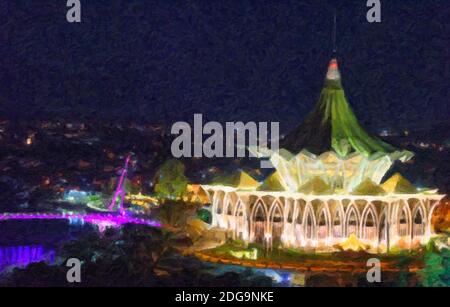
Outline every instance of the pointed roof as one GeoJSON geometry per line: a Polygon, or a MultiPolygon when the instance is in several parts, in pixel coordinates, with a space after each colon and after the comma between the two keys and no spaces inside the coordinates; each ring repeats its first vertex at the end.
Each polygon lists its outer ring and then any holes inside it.
{"type": "Polygon", "coordinates": [[[352,194],[357,195],[382,195],[386,194],[386,191],[381,187],[370,179],[368,177],[357,186],[355,188],[352,192],[352,194]]]}
{"type": "Polygon", "coordinates": [[[399,173],[395,173],[395,174],[383,183],[382,182],[381,186],[386,192],[390,193],[411,194],[416,193],[417,191],[416,187],[413,186],[410,181],[409,181],[405,178],[399,173]]]}
{"type": "Polygon", "coordinates": [[[285,191],[285,189],[282,184],[280,175],[276,170],[275,172],[265,179],[261,186],[259,186],[257,190],[264,191],[285,191]]]}
{"type": "Polygon", "coordinates": [[[344,157],[353,152],[358,152],[366,156],[369,156],[376,152],[389,153],[396,151],[397,149],[375,137],[368,134],[360,125],[351,107],[347,101],[341,82],[341,77],[336,59],[332,59],[329,64],[325,80],[324,86],[321,92],[319,99],[311,113],[307,116],[303,123],[281,141],[280,147],[285,148],[295,153],[300,151],[306,149],[315,154],[320,154],[329,150],[333,150],[341,156],[344,157]]]}
{"type": "Polygon", "coordinates": [[[301,186],[299,187],[298,192],[306,194],[321,195],[327,195],[332,193],[333,189],[322,179],[318,176],[316,176],[309,180],[301,186]]]}
{"type": "Polygon", "coordinates": [[[255,189],[261,184],[247,173],[243,171],[236,171],[228,175],[221,176],[217,176],[213,181],[212,185],[222,185],[234,187],[238,189],[246,190],[250,190],[255,189]]]}

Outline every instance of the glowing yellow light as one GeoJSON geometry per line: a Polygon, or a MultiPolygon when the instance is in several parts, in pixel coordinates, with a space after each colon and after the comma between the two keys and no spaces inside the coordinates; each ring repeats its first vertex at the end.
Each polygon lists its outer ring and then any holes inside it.
{"type": "Polygon", "coordinates": [[[234,257],[239,258],[237,259],[242,259],[257,260],[257,249],[255,248],[253,248],[249,251],[230,251],[230,254],[234,257]]]}
{"type": "Polygon", "coordinates": [[[355,234],[351,234],[348,238],[348,239],[341,243],[340,246],[344,250],[358,251],[367,250],[368,248],[368,246],[363,243],[357,238],[355,234]]]}

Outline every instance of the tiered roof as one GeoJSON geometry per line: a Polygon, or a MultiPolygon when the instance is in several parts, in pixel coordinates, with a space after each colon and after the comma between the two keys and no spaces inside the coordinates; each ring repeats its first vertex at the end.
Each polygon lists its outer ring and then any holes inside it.
{"type": "Polygon", "coordinates": [[[345,157],[353,152],[357,152],[365,156],[370,156],[376,153],[392,153],[399,150],[394,147],[371,135],[365,131],[359,123],[351,107],[348,102],[343,88],[341,82],[341,77],[336,59],[332,59],[329,64],[324,86],[322,90],[318,101],[312,111],[301,124],[280,143],[280,147],[287,149],[292,152],[297,153],[304,149],[318,155],[331,150],[337,152],[341,157],[345,157]]]}

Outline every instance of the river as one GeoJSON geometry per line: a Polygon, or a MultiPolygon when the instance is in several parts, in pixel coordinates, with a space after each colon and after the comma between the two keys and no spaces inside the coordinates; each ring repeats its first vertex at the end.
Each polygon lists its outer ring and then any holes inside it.
{"type": "MultiPolygon", "coordinates": [[[[93,233],[100,235],[102,234],[98,231],[98,226],[85,223],[73,222],[66,220],[9,220],[0,222],[0,230],[2,235],[0,237],[0,278],[13,269],[17,267],[23,268],[32,263],[43,262],[52,265],[60,264],[65,260],[59,257],[59,252],[62,245],[69,242],[93,233]]],[[[275,285],[282,286],[292,286],[294,281],[298,274],[294,275],[289,271],[265,269],[251,269],[233,265],[210,264],[210,272],[215,275],[222,275],[228,272],[233,272],[239,274],[246,274],[250,270],[255,274],[271,277],[275,285]]]]}
{"type": "MultiPolygon", "coordinates": [[[[17,266],[23,268],[30,264],[43,261],[51,265],[61,265],[65,259],[60,256],[61,248],[64,244],[93,234],[101,236],[98,226],[78,221],[60,220],[9,220],[0,222],[0,279],[17,266]]],[[[228,273],[232,273],[242,276],[254,275],[270,277],[274,286],[288,287],[293,286],[357,286],[365,276],[357,276],[347,273],[332,272],[324,273],[296,272],[287,270],[251,268],[236,265],[205,263],[208,272],[216,276],[221,276],[228,273]]],[[[385,279],[389,285],[396,285],[398,277],[397,273],[389,278],[392,282],[385,279]]],[[[185,261],[181,256],[180,261],[185,261]]]]}
{"type": "Polygon", "coordinates": [[[95,225],[73,222],[66,220],[28,220],[24,221],[14,220],[0,221],[0,273],[4,273],[9,271],[15,267],[26,267],[28,264],[43,261],[51,264],[55,264],[62,260],[58,258],[58,251],[62,244],[75,240],[82,235],[97,232],[95,225]]]}

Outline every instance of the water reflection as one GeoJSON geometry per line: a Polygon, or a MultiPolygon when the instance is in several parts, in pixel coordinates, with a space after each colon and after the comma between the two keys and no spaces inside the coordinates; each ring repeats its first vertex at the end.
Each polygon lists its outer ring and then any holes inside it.
{"type": "Polygon", "coordinates": [[[2,232],[2,236],[0,236],[0,273],[3,273],[15,267],[25,267],[31,263],[44,262],[51,264],[56,264],[58,255],[61,247],[66,243],[76,240],[80,237],[93,233],[98,233],[94,225],[71,222],[71,223],[66,220],[30,220],[24,221],[12,220],[0,221],[0,225],[2,232]]]}
{"type": "Polygon", "coordinates": [[[50,264],[54,263],[55,259],[55,250],[46,250],[43,246],[39,245],[27,245],[25,246],[14,246],[0,247],[0,272],[10,267],[25,267],[31,263],[41,262],[44,261],[50,264]]]}

